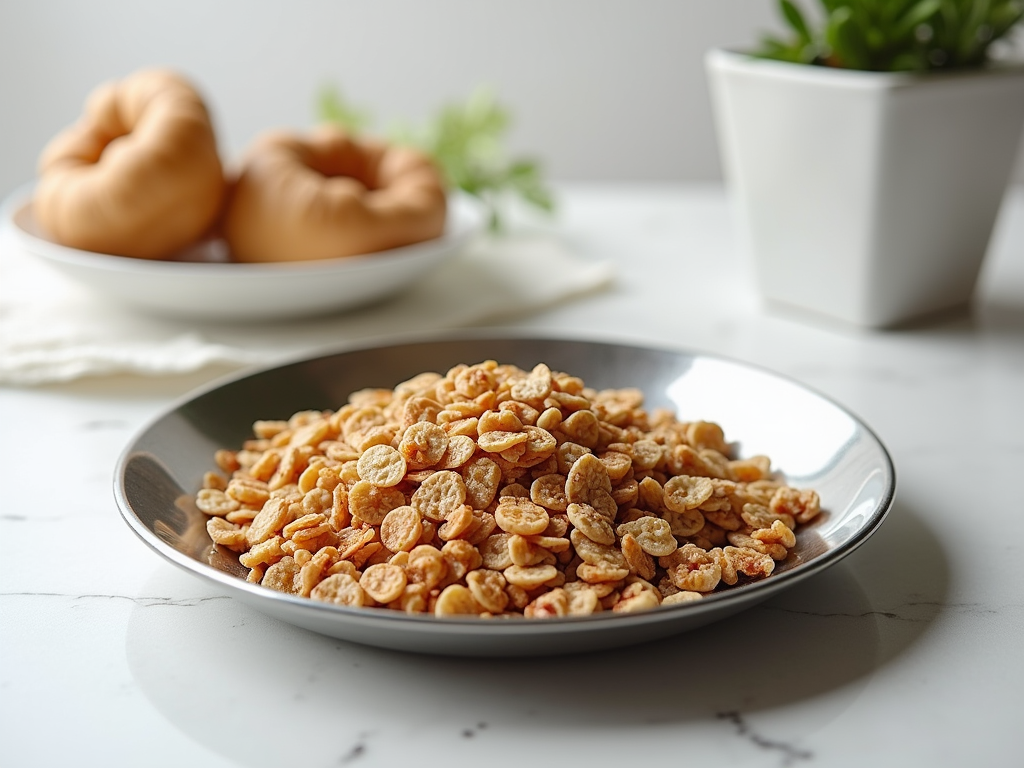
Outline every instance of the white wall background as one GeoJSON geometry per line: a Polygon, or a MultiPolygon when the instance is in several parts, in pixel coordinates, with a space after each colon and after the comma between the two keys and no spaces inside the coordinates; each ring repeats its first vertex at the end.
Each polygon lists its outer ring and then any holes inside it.
{"type": "MultiPolygon", "coordinates": [[[[539,155],[553,180],[713,180],[721,177],[701,57],[710,46],[750,46],[764,30],[779,29],[774,0],[299,0],[272,2],[267,0],[0,0],[0,197],[33,178],[36,158],[49,138],[78,115],[89,90],[105,79],[118,78],[138,68],[161,65],[181,70],[199,84],[213,113],[223,154],[234,159],[260,131],[273,127],[306,128],[314,123],[316,91],[331,81],[352,101],[378,116],[380,126],[402,119],[418,122],[444,102],[465,99],[478,85],[490,85],[515,116],[508,143],[514,153],[539,155]]],[[[1018,162],[1016,178],[1024,181],[1024,162],[1018,162]]]]}

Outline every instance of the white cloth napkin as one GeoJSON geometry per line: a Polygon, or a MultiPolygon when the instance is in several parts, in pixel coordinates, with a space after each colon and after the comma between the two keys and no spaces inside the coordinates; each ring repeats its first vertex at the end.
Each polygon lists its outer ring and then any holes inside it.
{"type": "Polygon", "coordinates": [[[320,318],[263,325],[192,323],[155,318],[113,305],[65,277],[43,261],[21,250],[5,228],[0,234],[0,385],[35,385],[87,377],[127,373],[154,376],[193,372],[208,366],[265,364],[330,345],[389,335],[466,327],[514,319],[607,285],[613,276],[609,263],[583,260],[572,254],[551,234],[511,234],[501,237],[480,236],[413,289],[367,309],[320,318]]]}

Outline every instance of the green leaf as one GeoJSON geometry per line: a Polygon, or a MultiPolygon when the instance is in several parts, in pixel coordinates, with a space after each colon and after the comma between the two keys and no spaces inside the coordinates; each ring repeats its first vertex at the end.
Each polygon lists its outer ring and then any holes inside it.
{"type": "Polygon", "coordinates": [[[920,25],[928,22],[939,10],[940,4],[939,0],[921,0],[909,8],[904,14],[897,19],[893,28],[893,35],[899,39],[913,34],[920,25]]]}
{"type": "Polygon", "coordinates": [[[790,25],[796,32],[801,42],[805,45],[812,41],[812,36],[809,28],[801,12],[795,4],[789,0],[779,0],[781,11],[790,25]]]}
{"type": "Polygon", "coordinates": [[[355,134],[362,133],[371,123],[370,119],[366,113],[350,105],[337,88],[329,85],[324,85],[319,92],[317,113],[320,121],[335,124],[349,132],[355,134]]]}
{"type": "Polygon", "coordinates": [[[909,70],[981,66],[988,60],[992,44],[1005,37],[1024,20],[1024,2],[1020,0],[817,0],[824,20],[811,22],[792,0],[778,0],[778,9],[784,21],[794,34],[790,38],[769,36],[762,39],[756,55],[790,62],[874,70],[909,70]]]}
{"type": "Polygon", "coordinates": [[[847,5],[836,10],[829,18],[826,29],[826,39],[841,67],[856,69],[870,69],[870,58],[852,13],[847,5]]]}

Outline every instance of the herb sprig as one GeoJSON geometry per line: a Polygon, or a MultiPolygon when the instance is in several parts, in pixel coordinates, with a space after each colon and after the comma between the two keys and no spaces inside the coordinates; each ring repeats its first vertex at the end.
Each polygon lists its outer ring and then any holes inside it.
{"type": "MultiPolygon", "coordinates": [[[[502,206],[510,195],[518,197],[531,206],[547,212],[554,211],[554,199],[542,176],[541,166],[536,160],[525,158],[508,158],[504,148],[504,137],[512,122],[508,110],[499,104],[490,90],[478,89],[464,103],[443,105],[435,116],[420,126],[401,124],[387,133],[391,140],[413,146],[431,157],[441,170],[449,187],[460,190],[482,201],[487,210],[491,231],[500,231],[503,226],[502,206]]],[[[354,134],[366,133],[374,123],[368,113],[351,105],[335,86],[326,86],[319,92],[318,115],[320,120],[335,124],[354,134]]]]}

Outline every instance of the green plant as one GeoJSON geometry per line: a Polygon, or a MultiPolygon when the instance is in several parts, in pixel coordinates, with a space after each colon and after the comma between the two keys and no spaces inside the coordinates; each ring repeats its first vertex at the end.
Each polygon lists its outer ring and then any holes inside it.
{"type": "Polygon", "coordinates": [[[919,71],[983,66],[988,61],[992,44],[1005,37],[1024,15],[1024,0],[818,0],[820,16],[814,23],[790,0],[779,0],[780,11],[790,29],[790,36],[784,39],[773,36],[766,37],[756,55],[791,62],[861,70],[888,71],[919,71]]]}
{"type": "MultiPolygon", "coordinates": [[[[511,122],[509,112],[499,104],[489,90],[479,89],[464,103],[443,105],[435,116],[420,126],[399,125],[387,133],[391,140],[417,147],[433,159],[441,170],[449,187],[460,190],[481,200],[487,208],[490,228],[494,231],[502,229],[501,206],[507,196],[514,195],[532,206],[548,212],[554,209],[553,197],[543,180],[540,165],[532,159],[508,159],[504,149],[504,137],[511,122]]],[[[334,86],[321,89],[318,106],[319,119],[338,125],[354,134],[365,133],[373,122],[367,114],[349,104],[334,86]]]]}

